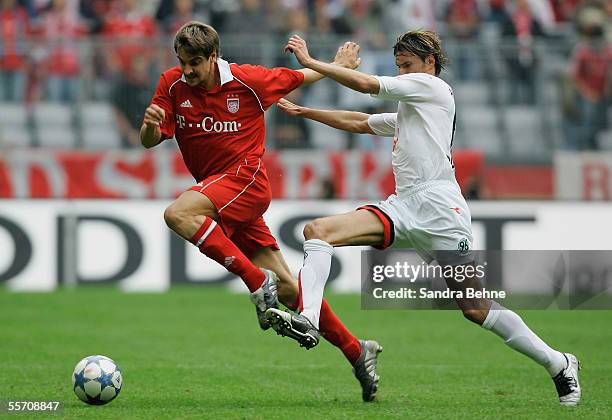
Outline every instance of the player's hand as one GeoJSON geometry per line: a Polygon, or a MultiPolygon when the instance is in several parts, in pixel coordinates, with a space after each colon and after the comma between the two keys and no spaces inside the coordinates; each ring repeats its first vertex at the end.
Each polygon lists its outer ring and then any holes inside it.
{"type": "Polygon", "coordinates": [[[348,41],[338,48],[334,61],[335,64],[346,68],[352,69],[356,69],[360,64],[362,60],[358,56],[360,50],[360,46],[353,42],[348,41]]]}
{"type": "Polygon", "coordinates": [[[292,116],[300,116],[302,115],[305,108],[295,104],[283,98],[281,98],[277,103],[277,107],[288,114],[292,116]]]}
{"type": "Polygon", "coordinates": [[[305,67],[308,67],[309,60],[311,60],[308,50],[307,46],[306,41],[297,35],[292,35],[289,40],[287,44],[284,49],[285,52],[290,52],[294,54],[301,65],[305,67]]]}
{"type": "Polygon", "coordinates": [[[145,111],[143,122],[145,125],[159,127],[164,120],[165,116],[165,111],[160,107],[158,105],[152,104],[145,111]]]}

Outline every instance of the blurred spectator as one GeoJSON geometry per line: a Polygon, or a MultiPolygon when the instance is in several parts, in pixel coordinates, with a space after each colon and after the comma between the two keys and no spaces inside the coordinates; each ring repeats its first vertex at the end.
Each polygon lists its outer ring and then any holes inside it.
{"type": "Polygon", "coordinates": [[[581,150],[598,148],[597,140],[597,134],[606,128],[606,115],[608,102],[610,98],[612,66],[612,48],[605,40],[603,27],[606,16],[602,9],[600,16],[594,15],[582,22],[581,31],[585,39],[577,44],[572,54],[571,63],[571,75],[575,88],[576,121],[577,130],[568,132],[573,134],[575,131],[575,137],[570,136],[566,139],[568,148],[581,150]]]}
{"type": "Polygon", "coordinates": [[[495,24],[501,28],[506,23],[507,19],[507,12],[505,0],[488,0],[488,6],[489,12],[487,18],[488,21],[495,24]]]}
{"type": "Polygon", "coordinates": [[[531,104],[535,103],[536,91],[536,78],[537,58],[534,49],[534,38],[543,35],[543,30],[533,14],[528,0],[516,0],[507,15],[502,30],[502,35],[512,42],[504,49],[509,70],[509,102],[531,104]]]}
{"type": "Polygon", "coordinates": [[[209,14],[196,9],[195,0],[162,0],[156,14],[156,18],[160,23],[162,27],[162,31],[166,34],[173,37],[180,27],[187,22],[194,20],[207,23],[210,22],[210,18],[209,14]]]}
{"type": "Polygon", "coordinates": [[[321,24],[321,27],[327,26],[331,32],[341,35],[351,35],[356,31],[352,20],[352,16],[350,8],[352,4],[357,3],[355,0],[315,0],[317,14],[316,16],[317,20],[321,20],[321,24]],[[322,22],[327,22],[323,25],[322,22]]]}
{"type": "Polygon", "coordinates": [[[528,0],[530,10],[531,10],[533,17],[538,23],[541,27],[542,31],[548,34],[554,31],[556,26],[554,11],[552,6],[550,0],[528,0]]]}
{"type": "Polygon", "coordinates": [[[388,0],[384,6],[382,26],[388,36],[388,45],[394,45],[398,36],[408,31],[421,29],[428,30],[436,30],[436,24],[432,0],[388,0]]]}
{"type": "Polygon", "coordinates": [[[241,7],[237,10],[227,14],[220,31],[225,41],[225,47],[221,47],[224,54],[229,57],[231,62],[242,63],[250,63],[269,66],[273,63],[273,58],[274,52],[267,46],[271,44],[270,38],[274,33],[274,28],[272,23],[268,18],[266,11],[262,6],[261,0],[240,0],[241,7]],[[243,41],[248,38],[248,42],[243,41]]]}
{"type": "Polygon", "coordinates": [[[157,35],[157,27],[153,19],[138,8],[138,0],[119,0],[116,8],[110,12],[106,19],[102,30],[106,43],[108,60],[107,64],[110,68],[111,73],[128,74],[131,70],[132,57],[139,54],[150,61],[153,51],[152,44],[157,35]]]}
{"type": "Polygon", "coordinates": [[[108,0],[80,0],[79,5],[79,12],[82,17],[89,28],[90,33],[97,33],[101,32],[104,24],[104,18],[111,11],[112,2],[108,0]]]}
{"type": "Polygon", "coordinates": [[[62,102],[72,102],[78,99],[81,67],[79,51],[79,40],[81,36],[87,33],[87,29],[81,21],[76,6],[76,1],[69,5],[69,0],[52,0],[47,9],[43,10],[38,24],[37,31],[42,43],[41,57],[37,57],[38,61],[37,67],[44,68],[46,83],[47,100],[62,102]]]}
{"type": "Polygon", "coordinates": [[[551,0],[551,5],[554,15],[556,22],[569,22],[573,20],[575,15],[576,10],[579,4],[583,3],[583,0],[551,0]]]}
{"type": "Polygon", "coordinates": [[[131,71],[123,75],[117,79],[112,91],[111,100],[114,106],[117,123],[122,139],[122,143],[124,147],[140,146],[140,138],[139,133],[145,110],[149,105],[154,92],[154,83],[150,75],[150,71],[147,59],[141,56],[133,55],[130,65],[131,71]]]}
{"type": "Polygon", "coordinates": [[[29,18],[26,9],[19,5],[16,0],[0,0],[0,101],[23,101],[26,88],[26,67],[27,59],[26,55],[28,50],[27,46],[29,29],[29,18]]]}
{"type": "MultiPolygon", "coordinates": [[[[281,111],[275,106],[271,111],[275,136],[274,137],[274,145],[276,149],[305,149],[311,147],[310,134],[306,119],[291,117],[281,111]]],[[[285,99],[297,103],[303,103],[303,89],[297,89],[288,94],[285,99]]]]}
{"type": "Polygon", "coordinates": [[[455,56],[456,61],[454,66],[457,70],[459,80],[472,80],[479,76],[479,51],[475,49],[474,42],[477,38],[479,30],[480,18],[477,1],[475,0],[451,0],[447,7],[445,15],[449,33],[453,37],[458,41],[455,56]]]}

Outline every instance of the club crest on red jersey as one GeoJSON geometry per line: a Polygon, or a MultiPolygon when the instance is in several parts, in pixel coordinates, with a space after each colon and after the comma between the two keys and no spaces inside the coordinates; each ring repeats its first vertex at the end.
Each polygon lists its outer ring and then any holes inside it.
{"type": "Polygon", "coordinates": [[[240,106],[239,102],[239,98],[227,98],[227,108],[230,113],[237,113],[239,109],[240,106]]]}

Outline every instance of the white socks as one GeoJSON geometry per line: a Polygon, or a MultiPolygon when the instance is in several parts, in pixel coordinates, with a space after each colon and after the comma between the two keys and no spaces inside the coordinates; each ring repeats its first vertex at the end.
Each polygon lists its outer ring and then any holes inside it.
{"type": "Polygon", "coordinates": [[[547,369],[552,378],[566,367],[567,362],[563,354],[551,348],[536,335],[524,322],[519,315],[507,309],[495,302],[493,302],[488,314],[482,326],[484,328],[492,331],[502,338],[508,346],[530,358],[547,369]]]}
{"type": "Polygon", "coordinates": [[[302,296],[303,310],[301,314],[309,319],[316,328],[319,329],[319,320],[324,288],[328,278],[330,270],[332,256],[334,251],[333,247],[326,242],[318,239],[304,241],[304,251],[305,255],[303,267],[300,272],[300,277],[302,296]]]}

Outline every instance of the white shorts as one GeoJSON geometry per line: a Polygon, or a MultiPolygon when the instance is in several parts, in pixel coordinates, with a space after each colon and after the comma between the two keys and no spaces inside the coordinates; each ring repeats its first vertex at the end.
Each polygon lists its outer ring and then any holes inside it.
{"type": "Polygon", "coordinates": [[[373,212],[380,218],[384,226],[384,240],[380,250],[389,247],[414,248],[421,257],[428,263],[436,259],[440,265],[450,264],[454,265],[467,263],[473,260],[471,249],[473,240],[471,225],[471,214],[466,202],[457,184],[449,181],[431,181],[417,186],[409,191],[398,196],[393,194],[386,200],[374,205],[368,205],[359,207],[373,212]]]}

